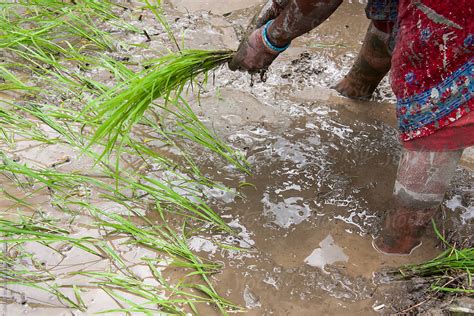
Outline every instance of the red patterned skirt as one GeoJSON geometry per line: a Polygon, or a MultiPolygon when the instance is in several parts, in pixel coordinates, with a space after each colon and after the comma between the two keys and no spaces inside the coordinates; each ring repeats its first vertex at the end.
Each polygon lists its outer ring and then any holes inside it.
{"type": "MultiPolygon", "coordinates": [[[[445,1],[431,0],[399,0],[397,20],[395,24],[396,40],[392,58],[391,82],[393,91],[397,98],[397,114],[401,137],[406,148],[414,150],[439,151],[457,150],[474,146],[474,100],[474,61],[473,57],[474,37],[474,1],[470,0],[445,1]]],[[[393,0],[382,0],[393,5],[393,0]]]]}

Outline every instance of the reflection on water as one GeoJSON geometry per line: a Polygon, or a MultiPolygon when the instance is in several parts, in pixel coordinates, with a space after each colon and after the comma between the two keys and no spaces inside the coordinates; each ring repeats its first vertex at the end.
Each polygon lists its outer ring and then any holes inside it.
{"type": "Polygon", "coordinates": [[[326,273],[330,273],[324,269],[326,265],[335,263],[340,262],[347,262],[349,258],[344,252],[342,248],[334,243],[335,242],[332,236],[328,235],[324,240],[319,243],[320,248],[315,249],[304,261],[307,264],[314,267],[318,267],[326,273]]]}

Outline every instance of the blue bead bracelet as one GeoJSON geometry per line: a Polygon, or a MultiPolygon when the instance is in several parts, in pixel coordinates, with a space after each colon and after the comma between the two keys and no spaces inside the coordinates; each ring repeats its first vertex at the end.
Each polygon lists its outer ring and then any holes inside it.
{"type": "Polygon", "coordinates": [[[288,49],[290,46],[291,42],[283,47],[278,47],[272,44],[269,39],[268,36],[268,30],[274,20],[269,20],[271,21],[268,21],[262,31],[262,36],[265,46],[271,50],[277,53],[281,53],[288,49]]]}

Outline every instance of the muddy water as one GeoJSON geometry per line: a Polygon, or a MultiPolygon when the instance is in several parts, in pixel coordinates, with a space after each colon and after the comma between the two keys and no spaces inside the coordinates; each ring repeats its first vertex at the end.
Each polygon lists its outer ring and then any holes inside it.
{"type": "MultiPolygon", "coordinates": [[[[255,82],[251,88],[248,76],[220,71],[216,73],[218,89],[210,91],[195,109],[210,126],[223,133],[232,144],[245,151],[254,168],[254,176],[245,179],[227,172],[215,175],[215,169],[226,169],[205,156],[202,163],[206,170],[228,185],[238,180],[251,182],[255,187],[247,187],[233,203],[223,203],[216,197],[215,205],[241,233],[240,246],[250,250],[242,254],[218,250],[212,242],[216,237],[202,236],[192,242],[196,251],[213,259],[223,260],[228,268],[214,278],[220,291],[249,309],[248,315],[365,315],[394,312],[412,303],[400,287],[386,287],[374,279],[374,274],[387,268],[427,260],[439,253],[433,231],[427,232],[422,245],[411,257],[392,257],[379,255],[371,246],[372,237],[377,231],[381,215],[388,209],[400,151],[391,94],[387,80],[383,82],[375,98],[377,102],[354,102],[340,97],[329,88],[350,68],[350,62],[355,56],[367,25],[361,4],[344,4],[336,15],[315,32],[294,42],[293,47],[274,64],[265,84],[255,82]],[[318,43],[335,48],[324,49],[318,43]]],[[[251,15],[252,9],[242,9],[229,15],[226,20],[237,29],[251,15]]],[[[472,192],[472,175],[460,169],[462,181],[452,184],[459,192],[472,192]]],[[[459,214],[447,217],[469,217],[474,206],[468,204],[459,214]]],[[[214,314],[210,309],[202,309],[204,315],[214,314]]],[[[226,12],[232,9],[220,6],[219,11],[226,12]]],[[[208,9],[193,2],[198,9],[208,9]]],[[[197,10],[196,17],[204,13],[197,10]]]]}
{"type": "Polygon", "coordinates": [[[222,1],[216,0],[205,0],[201,1],[187,0],[175,0],[177,1],[172,1],[173,5],[180,11],[184,13],[192,12],[200,10],[205,10],[218,15],[232,12],[233,11],[242,9],[249,8],[255,5],[259,1],[252,0],[230,1],[225,2],[227,3],[222,3],[222,1]]]}
{"type": "MultiPolygon", "coordinates": [[[[384,303],[372,279],[373,273],[389,266],[395,267],[405,263],[420,262],[437,255],[433,235],[427,236],[423,245],[410,258],[380,256],[371,246],[371,234],[375,233],[380,216],[387,207],[396,170],[398,147],[396,135],[382,122],[376,122],[335,106],[329,106],[318,103],[305,105],[305,111],[298,119],[287,118],[288,122],[275,126],[265,118],[274,118],[275,113],[260,105],[247,103],[249,107],[258,106],[264,114],[256,125],[246,125],[240,129],[235,124],[229,138],[242,148],[248,148],[248,155],[255,167],[255,176],[245,179],[256,186],[243,189],[243,196],[230,205],[217,203],[224,210],[223,217],[238,221],[242,236],[241,246],[246,246],[252,251],[229,259],[227,254],[212,254],[211,258],[224,260],[230,268],[215,277],[218,287],[224,293],[229,290],[229,297],[252,309],[251,315],[317,315],[328,314],[341,315],[354,313],[367,314],[375,313],[371,306],[384,303]],[[378,143],[379,138],[386,141],[382,144],[378,143]]],[[[202,100],[202,109],[208,109],[206,100],[202,100]]],[[[222,117],[233,110],[223,109],[222,117]]],[[[224,174],[222,181],[228,181],[229,174],[224,174]]],[[[231,90],[230,95],[234,96],[237,92],[231,90]]],[[[227,98],[223,92],[221,98],[227,98]]],[[[216,167],[211,165],[209,171],[216,167]]]]}
{"type": "MultiPolygon", "coordinates": [[[[389,287],[374,275],[386,268],[427,260],[439,253],[433,231],[428,231],[420,248],[410,257],[392,257],[379,255],[371,246],[372,236],[377,233],[381,215],[389,208],[400,148],[396,132],[392,97],[386,81],[377,92],[376,102],[353,102],[339,96],[330,88],[350,66],[367,26],[362,5],[345,3],[335,16],[313,33],[295,41],[292,48],[278,59],[268,74],[267,83],[255,82],[252,87],[249,76],[220,69],[215,74],[215,86],[210,86],[199,102],[191,100],[194,108],[204,122],[230,143],[244,152],[253,166],[253,175],[246,177],[209,154],[196,150],[196,157],[204,171],[212,178],[234,188],[238,194],[213,190],[206,192],[210,203],[238,233],[238,237],[201,235],[191,237],[188,242],[191,248],[201,256],[224,263],[225,267],[221,273],[212,276],[216,289],[224,296],[248,309],[247,315],[368,315],[393,312],[416,302],[411,301],[405,289],[397,285],[389,287]],[[246,251],[224,250],[218,247],[219,242],[240,247],[246,251]],[[239,190],[238,183],[252,183],[239,190]]],[[[200,48],[236,48],[239,34],[254,12],[255,1],[174,0],[167,3],[168,16],[184,39],[187,47],[200,48]]],[[[460,168],[446,202],[446,213],[438,219],[459,228],[458,239],[470,235],[474,206],[464,201],[472,188],[472,174],[460,168]]],[[[17,154],[23,160],[47,166],[69,159],[58,168],[63,171],[86,170],[92,162],[80,160],[76,153],[61,147],[36,148],[26,143],[17,154]]],[[[8,302],[8,315],[67,315],[73,312],[53,306],[59,304],[53,298],[34,294],[38,298],[23,304],[21,297],[15,296],[8,302]]],[[[108,269],[102,262],[93,262],[81,252],[69,253],[60,266],[64,269],[108,269]]],[[[88,314],[115,306],[113,301],[100,290],[92,288],[82,297],[89,307],[88,314]]],[[[117,245],[132,267],[137,259],[145,255],[145,249],[117,245]]],[[[31,202],[52,216],[59,216],[58,211],[51,207],[49,197],[45,193],[44,198],[31,202]]],[[[87,225],[87,217],[73,230],[80,236],[98,233],[87,225]]],[[[61,259],[45,251],[42,257],[50,266],[61,259]]],[[[99,200],[96,205],[120,213],[120,207],[99,200]]],[[[198,306],[202,315],[219,315],[211,306],[198,306]]],[[[169,277],[178,280],[180,274],[170,267],[163,272],[169,277]]],[[[14,206],[4,203],[1,207],[10,209],[14,206]]],[[[157,39],[151,46],[160,46],[157,39]]],[[[152,49],[142,54],[153,54],[152,49]]],[[[86,280],[75,280],[79,285],[86,280]]],[[[135,267],[138,274],[142,267],[135,267]]]]}

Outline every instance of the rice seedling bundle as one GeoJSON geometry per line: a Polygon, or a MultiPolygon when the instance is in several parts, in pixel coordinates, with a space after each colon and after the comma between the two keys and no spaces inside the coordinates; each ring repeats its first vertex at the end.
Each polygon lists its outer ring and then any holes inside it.
{"type": "Polygon", "coordinates": [[[432,282],[431,287],[432,290],[441,292],[458,293],[469,295],[474,294],[473,278],[474,270],[474,248],[471,247],[459,249],[449,244],[444,237],[439,231],[433,220],[433,227],[436,234],[441,241],[449,248],[432,260],[419,264],[407,265],[400,268],[399,271],[395,271],[395,275],[400,276],[406,279],[417,277],[424,278],[432,282]]]}
{"type": "Polygon", "coordinates": [[[185,50],[180,52],[170,54],[155,60],[154,66],[148,69],[144,75],[138,75],[113,89],[99,98],[93,101],[86,107],[85,112],[94,111],[98,114],[95,118],[100,124],[91,139],[89,146],[106,139],[103,155],[111,152],[117,142],[122,136],[126,136],[134,124],[138,122],[154,100],[162,98],[165,103],[172,98],[177,99],[187,84],[200,75],[204,75],[204,82],[207,73],[231,60],[234,52],[230,51],[185,50]]]}

